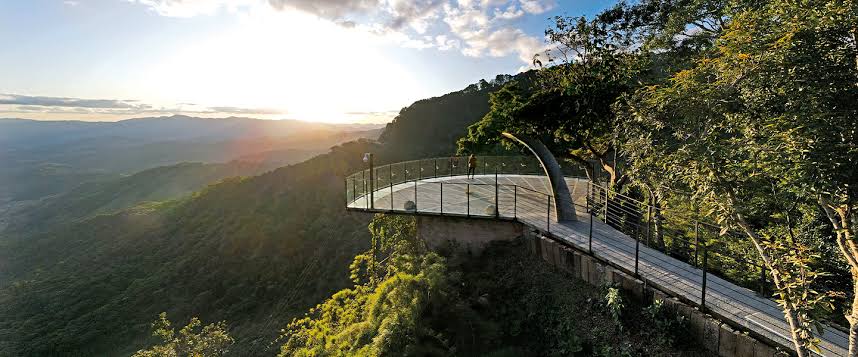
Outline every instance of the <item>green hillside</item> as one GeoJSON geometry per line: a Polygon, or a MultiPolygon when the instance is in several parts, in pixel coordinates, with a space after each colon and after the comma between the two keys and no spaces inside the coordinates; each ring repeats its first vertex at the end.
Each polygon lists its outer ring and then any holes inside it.
{"type": "MultiPolygon", "coordinates": [[[[50,355],[54,354],[103,355],[123,355],[136,351],[147,341],[149,322],[163,310],[178,322],[197,315],[205,321],[227,320],[237,344],[232,350],[239,355],[274,354],[278,347],[270,347],[280,328],[331,293],[348,285],[346,271],[353,257],[370,243],[366,229],[369,216],[344,212],[343,177],[362,168],[361,154],[368,151],[376,152],[379,164],[403,156],[403,146],[416,157],[429,154],[404,143],[390,142],[382,146],[365,140],[336,146],[330,153],[255,177],[226,180],[180,200],[147,204],[117,213],[96,216],[69,226],[47,224],[89,216],[76,211],[85,207],[93,212],[108,212],[125,204],[175,193],[177,189],[163,186],[171,176],[194,166],[151,169],[122,181],[82,187],[61,200],[49,201],[37,211],[48,232],[14,241],[0,239],[0,321],[0,355],[50,355]]],[[[384,134],[389,138],[405,137],[413,117],[430,120],[440,128],[457,128],[460,132],[480,118],[486,106],[469,89],[420,102],[408,108],[384,134]],[[454,117],[432,114],[452,99],[466,115],[454,117]]],[[[209,166],[195,167],[192,181],[198,182],[224,172],[209,166]]],[[[435,134],[423,137],[453,147],[455,140],[439,140],[439,136],[450,136],[439,129],[435,134]]]]}
{"type": "Polygon", "coordinates": [[[259,163],[236,161],[222,164],[184,163],[145,170],[136,174],[116,179],[99,180],[87,182],[66,193],[44,199],[14,213],[10,219],[9,228],[3,233],[14,234],[49,227],[102,214],[113,213],[148,201],[155,202],[181,197],[225,178],[240,176],[252,176],[263,172],[271,167],[259,163]]]}
{"type": "Polygon", "coordinates": [[[125,355],[142,346],[152,317],[165,310],[179,319],[198,315],[206,320],[225,319],[231,322],[244,355],[262,353],[289,319],[348,282],[342,272],[355,254],[369,244],[364,228],[369,217],[344,214],[342,206],[342,176],[359,168],[359,154],[378,147],[365,141],[335,147],[332,152],[300,164],[286,167],[253,178],[225,180],[183,200],[142,206],[112,215],[102,215],[50,233],[32,237],[25,243],[0,249],[11,271],[24,272],[11,279],[0,279],[0,355],[125,355]]]}

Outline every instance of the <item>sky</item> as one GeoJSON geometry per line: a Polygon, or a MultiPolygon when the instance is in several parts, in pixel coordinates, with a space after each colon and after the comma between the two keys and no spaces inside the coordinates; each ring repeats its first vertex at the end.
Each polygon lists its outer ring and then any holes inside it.
{"type": "Polygon", "coordinates": [[[544,31],[553,16],[591,16],[614,2],[605,0],[25,0],[0,0],[0,39],[5,47],[0,53],[0,118],[105,121],[178,114],[206,117],[242,116],[269,119],[291,119],[339,123],[385,123],[416,100],[442,95],[498,74],[513,74],[531,68],[533,55],[545,51],[544,31]]]}

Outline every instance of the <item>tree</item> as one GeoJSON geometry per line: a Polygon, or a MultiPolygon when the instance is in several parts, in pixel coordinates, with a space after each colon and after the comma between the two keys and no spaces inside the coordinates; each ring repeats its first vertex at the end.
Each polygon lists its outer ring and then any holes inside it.
{"type": "Polygon", "coordinates": [[[759,144],[772,162],[767,167],[769,174],[781,178],[781,182],[800,195],[814,197],[830,221],[842,258],[851,266],[853,285],[852,312],[846,317],[850,324],[849,356],[858,356],[858,247],[856,235],[858,218],[854,212],[858,199],[858,78],[858,9],[854,1],[811,1],[800,6],[784,1],[776,0],[759,10],[742,13],[734,30],[725,37],[726,56],[734,63],[744,62],[742,72],[733,67],[728,73],[748,93],[746,103],[747,111],[762,119],[759,144]]]}
{"type": "Polygon", "coordinates": [[[161,339],[161,343],[144,350],[137,351],[133,357],[167,357],[188,356],[192,357],[223,356],[228,352],[229,348],[235,341],[227,333],[226,322],[222,321],[214,324],[210,324],[200,328],[202,322],[196,317],[192,318],[188,324],[177,332],[171,327],[171,323],[167,318],[167,314],[162,312],[156,321],[152,323],[152,335],[161,339]]]}
{"type": "Polygon", "coordinates": [[[410,217],[377,215],[369,226],[373,237],[373,248],[355,258],[351,275],[356,286],[336,293],[328,300],[312,309],[304,318],[294,320],[281,333],[281,339],[285,340],[279,356],[353,355],[366,356],[397,355],[450,355],[450,346],[433,327],[423,322],[423,317],[444,304],[449,288],[445,275],[446,269],[443,258],[434,253],[428,253],[416,239],[414,220],[410,217]]]}
{"type": "Polygon", "coordinates": [[[541,141],[559,156],[580,163],[592,175],[590,160],[596,160],[610,175],[610,184],[616,184],[620,180],[614,162],[615,147],[613,135],[616,124],[611,107],[618,97],[635,86],[634,79],[643,62],[631,52],[627,42],[607,28],[604,23],[584,18],[556,17],[552,28],[545,31],[553,50],[546,53],[548,65],[540,69],[536,86],[525,87],[512,84],[493,94],[490,100],[491,108],[489,113],[479,122],[470,127],[468,136],[459,142],[460,148],[472,150],[483,145],[501,141],[500,132],[505,131],[528,136],[541,141]]]}
{"type": "MultiPolygon", "coordinates": [[[[792,260],[787,252],[804,249],[802,244],[789,239],[786,218],[793,202],[817,202],[830,219],[843,257],[853,268],[853,284],[858,283],[852,211],[856,201],[856,107],[858,103],[855,38],[855,5],[849,2],[831,1],[812,1],[800,6],[784,1],[775,0],[738,9],[718,39],[718,47],[698,60],[693,68],[676,73],[668,84],[641,89],[630,101],[626,148],[633,164],[639,166],[653,165],[679,177],[684,186],[713,205],[725,225],[735,224],[751,239],[762,260],[771,272],[799,354],[805,355],[814,342],[806,327],[814,322],[813,315],[805,313],[827,303],[824,294],[793,294],[816,279],[806,271],[806,262],[792,260]]],[[[850,356],[856,355],[856,322],[858,318],[858,300],[854,300],[850,323],[850,356]]]]}

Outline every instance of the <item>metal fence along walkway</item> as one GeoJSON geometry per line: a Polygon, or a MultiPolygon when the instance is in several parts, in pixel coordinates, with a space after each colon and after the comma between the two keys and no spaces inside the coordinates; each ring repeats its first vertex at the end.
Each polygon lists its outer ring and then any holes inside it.
{"type": "MultiPolygon", "coordinates": [[[[590,254],[678,298],[702,308],[732,325],[741,327],[786,348],[792,349],[789,329],[779,306],[771,300],[765,270],[756,260],[751,250],[742,254],[724,251],[725,240],[730,240],[734,250],[746,241],[739,235],[724,234],[718,227],[692,219],[679,219],[636,199],[610,191],[582,177],[582,171],[573,167],[563,168],[578,216],[575,222],[557,222],[548,180],[536,160],[524,157],[481,157],[474,178],[467,179],[467,158],[440,158],[399,163],[365,170],[346,178],[347,208],[354,210],[515,220],[540,231],[546,236],[590,254]]],[[[847,333],[827,327],[821,337],[820,349],[823,356],[846,356],[847,333]]]]}

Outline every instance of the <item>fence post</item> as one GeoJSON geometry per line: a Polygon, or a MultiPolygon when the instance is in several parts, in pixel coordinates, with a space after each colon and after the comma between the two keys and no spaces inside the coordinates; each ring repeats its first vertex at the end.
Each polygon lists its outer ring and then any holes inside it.
{"type": "Polygon", "coordinates": [[[635,276],[639,276],[639,256],[640,236],[639,232],[636,228],[635,233],[635,276]]]}
{"type": "Polygon", "coordinates": [[[701,306],[705,308],[706,297],[707,275],[708,249],[704,244],[703,249],[703,268],[701,296],[701,306]]]}
{"type": "Polygon", "coordinates": [[[651,234],[653,211],[653,206],[649,205],[647,205],[648,209],[647,212],[647,216],[646,237],[646,244],[644,245],[650,246],[651,242],[651,234]]]}
{"type": "Polygon", "coordinates": [[[517,185],[514,185],[514,213],[513,217],[517,219],[517,185]]]}
{"type": "Polygon", "coordinates": [[[605,190],[604,219],[605,224],[609,224],[608,221],[608,214],[609,190],[606,182],[605,190]]]}
{"type": "Polygon", "coordinates": [[[440,184],[440,191],[439,200],[440,214],[443,215],[443,182],[439,182],[440,184]]]}
{"type": "Polygon", "coordinates": [[[466,214],[469,218],[470,214],[470,184],[468,183],[466,183],[466,214]]]}
{"type": "Polygon", "coordinates": [[[593,253],[592,245],[593,237],[593,223],[594,215],[592,210],[590,210],[589,214],[590,216],[589,229],[588,233],[589,237],[589,242],[588,246],[590,254],[592,255],[593,253]]]}
{"type": "Polygon", "coordinates": [[[414,183],[414,202],[415,212],[417,212],[418,211],[417,206],[418,188],[417,186],[418,184],[418,180],[415,180],[414,183]]]}
{"type": "Polygon", "coordinates": [[[392,164],[388,166],[389,168],[389,179],[390,199],[390,208],[391,212],[394,209],[393,190],[392,191],[393,181],[392,182],[393,173],[392,172],[393,168],[392,164]]]}
{"type": "Polygon", "coordinates": [[[551,209],[550,211],[551,205],[551,197],[552,196],[548,195],[547,206],[547,215],[546,220],[547,230],[550,234],[550,215],[551,209]]]}
{"type": "Polygon", "coordinates": [[[699,261],[698,261],[700,245],[699,223],[699,221],[695,220],[694,232],[695,236],[695,242],[694,261],[694,265],[698,267],[699,267],[699,261]]]}
{"type": "Polygon", "coordinates": [[[356,184],[356,177],[352,177],[353,188],[352,191],[352,201],[356,201],[357,197],[356,184]]]}
{"type": "Polygon", "coordinates": [[[366,202],[365,208],[366,207],[368,210],[369,206],[369,196],[367,190],[367,181],[365,175],[365,171],[362,171],[363,190],[366,202]]]}
{"type": "Polygon", "coordinates": [[[374,171],[373,156],[371,153],[369,156],[369,193],[368,206],[370,209],[374,209],[374,190],[376,186],[375,178],[377,178],[374,171]]]}
{"type": "Polygon", "coordinates": [[[498,170],[496,166],[495,173],[495,217],[499,219],[499,197],[498,174],[498,170]]]}

